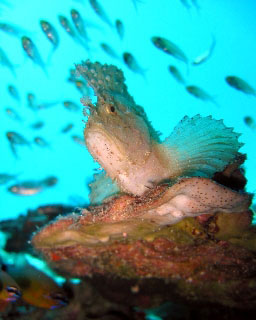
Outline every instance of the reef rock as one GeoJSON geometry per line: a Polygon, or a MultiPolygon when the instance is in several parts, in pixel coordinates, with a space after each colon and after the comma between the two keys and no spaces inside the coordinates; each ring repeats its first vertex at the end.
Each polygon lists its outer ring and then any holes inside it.
{"type": "Polygon", "coordinates": [[[115,287],[124,282],[129,290],[118,293],[126,301],[131,300],[130,305],[136,305],[132,299],[145,297],[143,289],[154,283],[151,287],[150,305],[168,300],[186,303],[215,304],[238,308],[256,308],[256,235],[255,228],[251,226],[252,213],[249,209],[251,203],[252,195],[243,191],[245,181],[239,167],[245,158],[238,151],[242,145],[238,140],[239,134],[233,132],[232,128],[226,128],[222,121],[198,115],[192,118],[185,117],[166,140],[161,142],[141,107],[137,106],[127,90],[122,72],[116,67],[87,62],[76,67],[93,89],[98,99],[95,105],[89,100],[82,101],[90,111],[84,134],[88,149],[104,169],[103,173],[96,175],[94,182],[90,185],[92,205],[78,213],[74,213],[58,218],[37,232],[32,239],[33,246],[39,250],[52,266],[67,275],[83,277],[90,276],[102,283],[108,283],[109,292],[115,294],[115,287]]]}

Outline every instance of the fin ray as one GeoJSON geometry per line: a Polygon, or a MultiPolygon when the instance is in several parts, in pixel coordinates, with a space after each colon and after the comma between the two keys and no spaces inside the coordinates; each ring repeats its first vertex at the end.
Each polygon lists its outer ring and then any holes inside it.
{"type": "Polygon", "coordinates": [[[225,126],[222,120],[214,120],[211,116],[203,117],[197,115],[191,118],[185,116],[175,128],[171,135],[165,139],[162,143],[168,154],[174,167],[174,176],[183,175],[192,175],[199,174],[208,177],[212,177],[215,172],[222,171],[227,165],[235,160],[239,153],[239,149],[244,145],[238,141],[240,134],[234,132],[233,128],[229,128],[225,126]]]}

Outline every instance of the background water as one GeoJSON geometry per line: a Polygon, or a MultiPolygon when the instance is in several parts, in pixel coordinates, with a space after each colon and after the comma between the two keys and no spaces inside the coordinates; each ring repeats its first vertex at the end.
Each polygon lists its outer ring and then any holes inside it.
{"type": "Polygon", "coordinates": [[[256,98],[242,93],[228,86],[224,79],[228,75],[236,75],[249,82],[252,86],[256,87],[255,71],[256,67],[256,44],[255,40],[256,28],[255,18],[256,4],[255,0],[198,0],[200,10],[192,6],[189,10],[178,0],[141,0],[136,9],[132,0],[99,0],[112,22],[119,18],[124,24],[125,30],[124,39],[120,40],[115,29],[110,27],[95,14],[87,0],[80,1],[64,0],[19,0],[0,1],[0,21],[14,24],[25,30],[24,34],[33,40],[46,66],[47,74],[27,57],[21,45],[20,39],[0,31],[0,47],[4,50],[15,67],[15,75],[7,68],[0,65],[0,173],[18,174],[17,182],[43,179],[52,174],[59,178],[57,185],[33,196],[16,196],[6,189],[15,182],[0,186],[0,218],[5,219],[13,217],[44,204],[59,203],[77,205],[88,202],[88,184],[97,165],[92,159],[86,148],[74,142],[70,136],[75,135],[82,136],[84,127],[82,110],[76,113],[66,110],[61,103],[65,100],[71,100],[79,104],[81,96],[75,86],[67,81],[69,70],[75,64],[87,59],[118,65],[124,72],[129,90],[134,97],[137,104],[142,105],[156,129],[163,133],[163,138],[169,135],[173,128],[185,114],[191,116],[199,113],[204,116],[211,115],[217,119],[224,119],[224,123],[242,134],[241,139],[245,144],[241,151],[248,155],[245,167],[248,180],[247,191],[255,193],[255,165],[256,161],[255,138],[255,131],[244,123],[243,117],[248,116],[256,117],[256,98]],[[210,47],[213,34],[216,39],[216,47],[210,59],[204,64],[187,69],[186,65],[154,47],[150,39],[154,35],[168,38],[182,48],[191,61],[210,47]],[[90,40],[89,45],[89,52],[66,33],[56,17],[60,14],[69,17],[71,8],[77,9],[85,20],[93,25],[87,29],[90,40]],[[202,87],[216,99],[218,106],[210,102],[203,102],[188,94],[182,85],[176,82],[167,69],[170,64],[176,65],[187,79],[188,83],[202,87]],[[124,51],[131,52],[145,71],[145,77],[128,69],[122,61],[108,56],[98,45],[103,41],[111,46],[120,57],[124,51]],[[52,46],[42,31],[39,24],[40,18],[48,21],[56,28],[60,38],[60,45],[49,60],[52,46]],[[31,147],[21,146],[17,149],[18,159],[14,157],[7,139],[5,135],[7,131],[16,131],[31,142],[31,147]],[[33,111],[27,105],[26,96],[28,92],[34,93],[39,102],[59,102],[48,109],[33,111]],[[22,100],[18,103],[9,94],[6,87],[10,84],[16,85],[22,100]],[[35,136],[40,136],[50,143],[50,148],[41,148],[32,142],[35,136]],[[14,108],[23,121],[17,121],[9,118],[5,111],[7,107],[14,108]],[[75,125],[71,132],[64,134],[60,130],[70,121],[75,125]],[[39,130],[31,129],[30,125],[39,120],[44,122],[45,126],[39,130]]]}

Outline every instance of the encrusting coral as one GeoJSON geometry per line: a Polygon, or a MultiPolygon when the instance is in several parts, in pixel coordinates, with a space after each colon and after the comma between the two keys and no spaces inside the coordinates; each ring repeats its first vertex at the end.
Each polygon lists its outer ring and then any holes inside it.
{"type": "Polygon", "coordinates": [[[168,138],[162,141],[149,122],[143,109],[137,105],[127,91],[122,72],[115,67],[87,61],[77,67],[78,72],[84,77],[98,99],[95,105],[88,99],[82,100],[86,108],[85,113],[88,117],[84,134],[88,150],[105,171],[95,176],[95,180],[90,184],[92,205],[78,213],[74,213],[57,219],[42,229],[33,236],[32,243],[45,257],[52,266],[68,274],[79,276],[88,276],[97,275],[103,277],[113,276],[118,279],[149,281],[149,279],[168,280],[166,284],[170,299],[181,299],[189,301],[216,303],[239,308],[256,308],[256,298],[253,290],[256,286],[255,270],[256,232],[251,223],[253,214],[249,209],[253,195],[244,192],[244,179],[239,167],[244,160],[244,156],[238,152],[242,144],[238,142],[239,134],[234,133],[232,128],[228,128],[220,121],[197,115],[192,118],[185,117],[168,138]]]}

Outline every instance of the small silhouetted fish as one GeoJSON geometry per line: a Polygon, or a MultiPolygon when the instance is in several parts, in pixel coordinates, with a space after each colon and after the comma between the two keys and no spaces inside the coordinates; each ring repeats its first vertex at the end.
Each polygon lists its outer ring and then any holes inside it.
{"type": "Polygon", "coordinates": [[[84,20],[83,19],[78,11],[74,9],[71,9],[71,17],[74,24],[76,28],[76,29],[81,37],[87,42],[89,39],[86,31],[85,24],[84,20]]]}
{"type": "Polygon", "coordinates": [[[142,3],[142,1],[138,0],[132,0],[134,6],[136,10],[138,9],[137,4],[138,3],[142,3]]]}
{"type": "Polygon", "coordinates": [[[34,140],[35,144],[36,144],[41,147],[49,147],[49,143],[43,138],[38,136],[34,138],[34,140]]]}
{"type": "Polygon", "coordinates": [[[21,121],[22,119],[14,109],[10,108],[6,108],[5,111],[6,113],[10,118],[14,120],[21,121]]]}
{"type": "Polygon", "coordinates": [[[246,116],[245,118],[244,116],[244,121],[246,125],[252,129],[255,129],[256,128],[256,124],[254,120],[251,116],[246,116]]]}
{"type": "Polygon", "coordinates": [[[41,179],[41,184],[46,187],[51,187],[57,184],[58,180],[58,178],[54,176],[50,176],[46,178],[42,180],[41,179]]]}
{"type": "Polygon", "coordinates": [[[66,80],[72,83],[75,83],[76,80],[78,80],[79,76],[77,76],[76,71],[75,69],[70,69],[69,72],[69,78],[66,80]]]}
{"type": "Polygon", "coordinates": [[[200,88],[196,86],[192,85],[186,87],[187,92],[188,92],[195,97],[204,101],[209,101],[217,105],[217,104],[212,96],[207,93],[207,92],[200,88]]]}
{"type": "Polygon", "coordinates": [[[16,132],[10,131],[6,133],[6,135],[9,141],[14,144],[25,145],[30,145],[30,143],[21,135],[16,132]]]}
{"type": "Polygon", "coordinates": [[[31,109],[35,110],[37,108],[36,103],[36,98],[34,94],[30,92],[28,93],[27,94],[27,99],[28,105],[31,109]]]}
{"type": "Polygon", "coordinates": [[[226,81],[229,85],[237,90],[241,91],[246,94],[255,95],[256,95],[256,93],[255,89],[244,80],[236,76],[227,76],[225,79],[226,81]]]}
{"type": "Polygon", "coordinates": [[[197,57],[196,57],[192,63],[192,65],[199,65],[207,61],[211,56],[214,50],[216,43],[216,41],[214,37],[212,37],[212,42],[210,48],[206,51],[197,57]]]}
{"type": "Polygon", "coordinates": [[[21,294],[21,291],[19,286],[9,274],[2,270],[0,270],[0,313],[2,313],[6,308],[10,302],[13,302],[20,298],[21,294]]]}
{"type": "Polygon", "coordinates": [[[124,52],[123,55],[123,60],[128,67],[128,68],[134,72],[138,73],[144,76],[145,76],[145,70],[141,68],[136,60],[132,54],[128,52],[124,52]]]}
{"type": "Polygon", "coordinates": [[[179,82],[183,84],[187,83],[186,82],[182,75],[178,69],[178,68],[173,65],[170,65],[168,68],[173,77],[179,82]]]}
{"type": "Polygon", "coordinates": [[[151,40],[154,45],[159,49],[168,54],[171,55],[177,59],[182,61],[186,63],[188,63],[188,59],[184,52],[175,44],[169,40],[162,37],[152,37],[151,40]]]}
{"type": "Polygon", "coordinates": [[[102,6],[101,6],[97,0],[89,0],[89,2],[91,6],[97,15],[106,23],[111,27],[113,27],[112,23],[108,17],[102,6]]]}
{"type": "Polygon", "coordinates": [[[74,126],[72,123],[70,123],[66,125],[61,131],[62,133],[66,133],[70,131],[74,126]]]}
{"type": "Polygon", "coordinates": [[[3,49],[0,48],[0,64],[2,64],[2,65],[7,67],[13,74],[14,75],[16,75],[13,64],[11,63],[3,49]]]}
{"type": "Polygon", "coordinates": [[[75,83],[76,88],[78,89],[81,94],[85,97],[88,97],[90,94],[90,90],[86,83],[82,80],[76,80],[75,83]]]}
{"type": "Polygon", "coordinates": [[[61,25],[64,29],[72,38],[76,38],[76,34],[74,29],[73,28],[71,24],[67,18],[61,15],[59,15],[58,18],[61,25]]]}
{"type": "Polygon", "coordinates": [[[119,59],[119,57],[116,53],[108,44],[104,43],[100,43],[100,46],[105,53],[106,53],[111,57],[117,59],[119,59]]]}
{"type": "Polygon", "coordinates": [[[47,74],[45,67],[45,65],[40,55],[38,50],[33,42],[29,37],[24,36],[21,38],[22,44],[22,46],[24,50],[28,56],[33,62],[41,67],[46,74],[47,74]]]}
{"type": "Polygon", "coordinates": [[[14,175],[2,173],[0,173],[0,185],[6,184],[7,183],[12,180],[16,179],[17,175],[18,174],[14,175]]]}
{"type": "Polygon", "coordinates": [[[23,28],[22,30],[21,28],[9,23],[1,22],[0,23],[0,30],[4,31],[5,32],[10,35],[14,36],[19,37],[26,32],[23,28]]]}
{"type": "Polygon", "coordinates": [[[68,19],[68,18],[64,17],[66,16],[59,15],[58,18],[61,25],[69,36],[73,38],[72,39],[81,45],[87,50],[88,50],[88,45],[81,40],[77,35],[75,30],[68,19]]]}
{"type": "Polygon", "coordinates": [[[198,0],[191,0],[192,3],[194,7],[198,10],[200,9],[200,7],[197,1],[198,0]]]}
{"type": "Polygon", "coordinates": [[[85,143],[84,138],[77,135],[72,135],[71,137],[76,143],[80,145],[85,146],[85,143]]]}
{"type": "Polygon", "coordinates": [[[8,85],[8,86],[7,88],[9,93],[15,100],[20,101],[20,96],[17,89],[14,85],[8,85]]]}
{"type": "Polygon", "coordinates": [[[30,127],[33,129],[40,129],[44,126],[44,122],[42,121],[38,121],[32,124],[31,125],[30,127]]]}
{"type": "Polygon", "coordinates": [[[55,177],[48,177],[48,178],[37,181],[24,181],[20,183],[13,185],[8,188],[8,191],[12,193],[17,195],[28,196],[34,195],[40,192],[49,187],[53,186],[57,183],[58,179],[55,177]]]}
{"type": "Polygon", "coordinates": [[[44,102],[38,103],[36,107],[38,110],[42,109],[46,109],[48,108],[56,105],[59,104],[59,101],[50,101],[48,102],[44,102]]]}
{"type": "Polygon", "coordinates": [[[30,146],[30,144],[23,136],[16,132],[10,131],[6,133],[6,136],[10,144],[11,149],[16,158],[17,156],[16,149],[15,149],[17,145],[25,145],[30,146]]]}
{"type": "Polygon", "coordinates": [[[77,104],[71,101],[67,101],[69,100],[65,101],[64,100],[63,104],[66,109],[72,111],[77,111],[81,110],[81,107],[77,104]]]}
{"type": "Polygon", "coordinates": [[[12,193],[17,195],[28,196],[34,195],[42,191],[43,189],[43,187],[40,182],[36,181],[24,181],[24,182],[10,186],[8,189],[8,191],[12,193]]]}
{"type": "Polygon", "coordinates": [[[191,7],[188,1],[189,0],[180,0],[180,1],[185,8],[190,9],[191,7]]]}
{"type": "Polygon", "coordinates": [[[117,19],[115,22],[116,29],[118,34],[121,40],[122,38],[123,40],[124,32],[124,26],[121,20],[117,19]]]}
{"type": "Polygon", "coordinates": [[[40,25],[42,30],[46,36],[47,38],[52,44],[54,48],[54,50],[58,47],[59,43],[59,37],[57,32],[55,28],[48,22],[44,20],[40,20],[40,25]]]}

